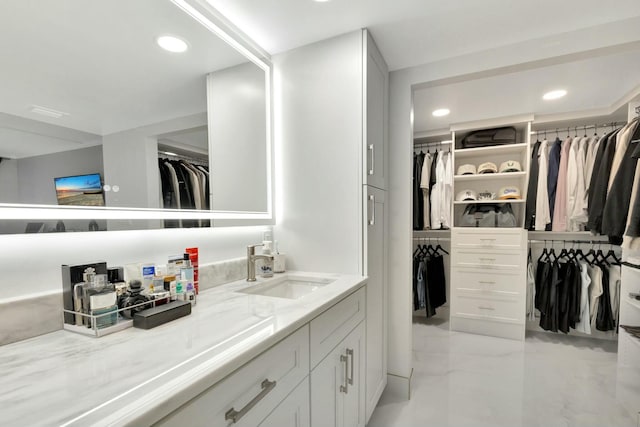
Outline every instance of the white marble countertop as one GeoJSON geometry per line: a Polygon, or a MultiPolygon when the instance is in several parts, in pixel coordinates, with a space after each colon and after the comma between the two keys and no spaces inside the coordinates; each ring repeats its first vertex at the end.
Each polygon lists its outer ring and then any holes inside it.
{"type": "Polygon", "coordinates": [[[359,276],[288,272],[308,276],[335,278],[334,282],[296,300],[234,292],[252,285],[243,280],[218,287],[201,293],[191,315],[150,330],[132,328],[100,338],[87,337],[66,331],[60,331],[0,347],[0,425],[147,425],[160,419],[297,329],[340,300],[364,285],[367,279],[359,276]]]}

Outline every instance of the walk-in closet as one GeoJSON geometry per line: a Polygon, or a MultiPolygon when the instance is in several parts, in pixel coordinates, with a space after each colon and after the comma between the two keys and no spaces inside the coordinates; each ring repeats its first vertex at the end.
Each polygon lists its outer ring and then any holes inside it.
{"type": "MultiPolygon", "coordinates": [[[[573,62],[446,83],[417,86],[413,91],[413,155],[411,187],[412,239],[412,273],[413,321],[414,370],[429,376],[429,363],[441,363],[440,354],[449,354],[449,369],[466,369],[456,359],[470,357],[485,346],[518,354],[516,366],[542,366],[538,353],[551,352],[557,360],[576,357],[573,348],[586,360],[599,353],[608,355],[608,374],[594,377],[606,383],[611,404],[630,412],[636,408],[639,370],[631,360],[640,360],[640,267],[633,247],[638,235],[640,211],[636,168],[640,150],[640,92],[634,79],[606,80],[602,88],[588,84],[586,76],[573,83],[583,101],[591,97],[604,105],[588,111],[577,100],[553,102],[542,98],[552,80],[564,81],[571,67],[587,67],[589,75],[604,61],[637,61],[628,53],[573,62]],[[438,298],[443,289],[447,299],[438,298]]],[[[539,381],[506,364],[504,370],[514,376],[516,383],[510,386],[517,395],[503,398],[518,403],[539,381]]],[[[577,362],[567,371],[588,369],[589,363],[577,362]]]]}

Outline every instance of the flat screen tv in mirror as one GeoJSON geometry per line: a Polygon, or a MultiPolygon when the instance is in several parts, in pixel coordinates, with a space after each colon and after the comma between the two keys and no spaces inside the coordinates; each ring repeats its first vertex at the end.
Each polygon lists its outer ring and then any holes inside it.
{"type": "Polygon", "coordinates": [[[101,177],[99,173],[54,178],[56,197],[59,205],[84,206],[104,206],[104,195],[101,177]]]}

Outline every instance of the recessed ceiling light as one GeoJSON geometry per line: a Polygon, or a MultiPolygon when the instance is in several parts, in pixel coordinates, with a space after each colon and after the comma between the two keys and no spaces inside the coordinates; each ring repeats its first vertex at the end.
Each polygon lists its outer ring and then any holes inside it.
{"type": "Polygon", "coordinates": [[[177,53],[185,52],[188,48],[188,44],[183,40],[177,37],[173,36],[161,36],[156,39],[158,45],[165,50],[170,52],[177,53]]]}
{"type": "Polygon", "coordinates": [[[432,112],[432,115],[436,117],[439,117],[448,116],[446,115],[450,114],[450,110],[446,108],[442,108],[440,109],[436,109],[436,110],[432,112]]]}
{"type": "Polygon", "coordinates": [[[564,97],[567,93],[567,91],[563,89],[558,89],[560,90],[555,90],[548,92],[543,95],[543,99],[546,100],[553,100],[558,99],[564,97]]]}

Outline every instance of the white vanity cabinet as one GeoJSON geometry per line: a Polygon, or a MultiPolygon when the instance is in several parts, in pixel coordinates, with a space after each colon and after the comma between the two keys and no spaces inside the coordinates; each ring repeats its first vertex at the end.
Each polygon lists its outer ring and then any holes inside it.
{"type": "Polygon", "coordinates": [[[343,298],[288,336],[156,423],[155,426],[200,426],[293,427],[326,426],[365,427],[365,363],[366,351],[365,330],[366,308],[366,287],[361,288],[343,298]]]}
{"type": "Polygon", "coordinates": [[[316,427],[364,427],[365,423],[364,392],[364,369],[365,363],[364,322],[362,322],[311,371],[311,426],[316,427]]]}

